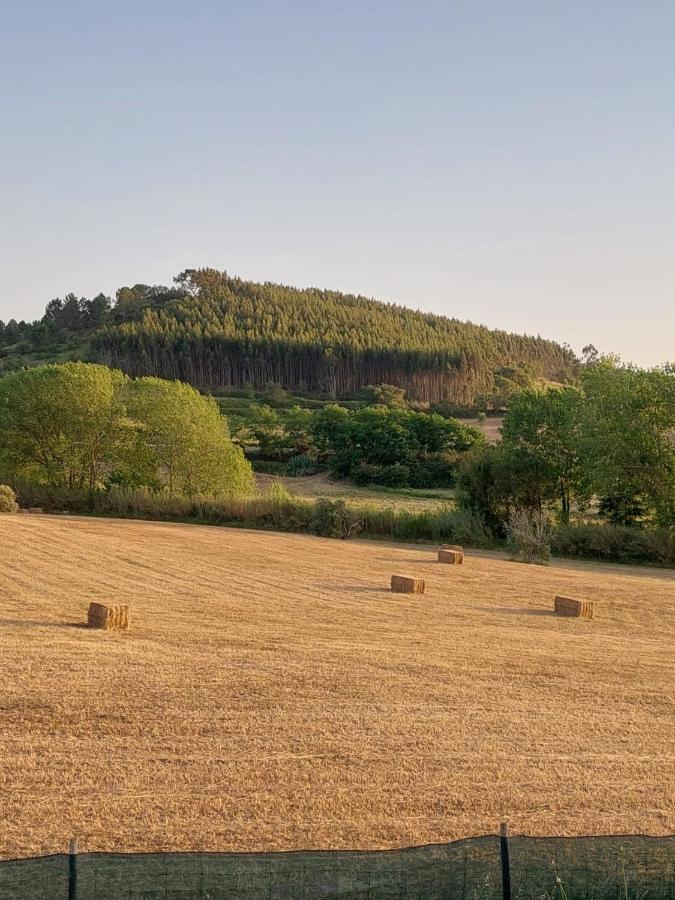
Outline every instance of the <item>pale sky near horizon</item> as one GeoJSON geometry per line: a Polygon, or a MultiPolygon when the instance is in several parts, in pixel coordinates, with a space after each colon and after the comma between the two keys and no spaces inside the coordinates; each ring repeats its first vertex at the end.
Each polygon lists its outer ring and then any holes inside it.
{"type": "Polygon", "coordinates": [[[213,266],[250,279],[340,289],[509,330],[567,341],[578,351],[586,342],[648,367],[675,359],[675,2],[616,0],[354,2],[181,2],[177,0],[21,2],[0,0],[0,114],[0,261],[5,282],[0,297],[0,320],[39,318],[48,300],[71,291],[87,296],[137,282],[166,284],[185,267],[213,266]]]}

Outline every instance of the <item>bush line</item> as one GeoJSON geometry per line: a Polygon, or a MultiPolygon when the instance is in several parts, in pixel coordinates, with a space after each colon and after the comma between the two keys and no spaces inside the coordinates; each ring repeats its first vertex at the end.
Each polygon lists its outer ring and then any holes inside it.
{"type": "MultiPolygon", "coordinates": [[[[278,484],[262,495],[231,499],[191,498],[141,490],[114,489],[93,492],[41,485],[23,484],[17,486],[21,506],[43,507],[44,511],[150,520],[187,522],[311,534],[336,538],[359,537],[415,543],[452,542],[475,548],[502,548],[506,545],[488,529],[479,515],[466,510],[442,507],[437,511],[415,512],[322,498],[315,500],[293,496],[278,484]]],[[[634,528],[601,524],[569,524],[552,529],[551,548],[555,556],[614,562],[675,567],[675,531],[671,529],[634,528]]]]}

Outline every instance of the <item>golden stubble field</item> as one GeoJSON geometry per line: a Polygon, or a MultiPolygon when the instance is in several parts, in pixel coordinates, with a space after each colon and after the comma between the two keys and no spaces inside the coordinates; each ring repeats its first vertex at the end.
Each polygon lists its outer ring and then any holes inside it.
{"type": "Polygon", "coordinates": [[[548,568],[528,567],[486,554],[469,554],[463,568],[438,565],[432,548],[336,541],[220,528],[47,516],[0,516],[0,760],[0,854],[9,857],[64,849],[70,835],[79,835],[82,849],[156,850],[387,847],[441,841],[494,830],[505,819],[514,831],[547,834],[675,831],[675,579],[672,572],[557,562],[548,568]],[[118,635],[79,628],[91,600],[130,602],[134,615],[131,633],[118,635]],[[596,599],[598,616],[592,621],[558,619],[549,613],[556,591],[596,599]],[[420,574],[428,581],[425,597],[393,595],[386,588],[394,572],[420,574]]]}

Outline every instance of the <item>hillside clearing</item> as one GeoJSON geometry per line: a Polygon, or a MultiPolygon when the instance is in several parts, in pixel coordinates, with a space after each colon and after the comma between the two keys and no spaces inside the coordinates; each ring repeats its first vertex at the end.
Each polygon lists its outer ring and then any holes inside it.
{"type": "Polygon", "coordinates": [[[274,482],[279,482],[295,496],[315,500],[322,496],[333,500],[342,499],[354,506],[365,505],[414,512],[435,512],[444,507],[454,507],[454,492],[452,488],[442,489],[388,488],[370,485],[366,486],[355,485],[347,479],[332,478],[325,473],[298,477],[278,476],[255,473],[256,487],[261,491],[266,491],[274,482]]]}
{"type": "Polygon", "coordinates": [[[79,835],[82,849],[131,850],[387,847],[441,841],[494,830],[500,820],[508,820],[513,831],[548,834],[675,831],[675,615],[675,579],[672,572],[557,562],[549,568],[519,566],[495,555],[470,553],[463,568],[438,565],[432,548],[338,541],[199,526],[40,516],[0,516],[0,656],[4,678],[0,714],[0,854],[9,857],[63,850],[71,834],[79,835]],[[132,631],[120,635],[82,628],[89,600],[130,603],[132,631]],[[594,621],[557,619],[550,612],[556,592],[596,600],[594,621]],[[426,580],[425,596],[393,595],[387,590],[392,573],[418,574],[426,580]]]}

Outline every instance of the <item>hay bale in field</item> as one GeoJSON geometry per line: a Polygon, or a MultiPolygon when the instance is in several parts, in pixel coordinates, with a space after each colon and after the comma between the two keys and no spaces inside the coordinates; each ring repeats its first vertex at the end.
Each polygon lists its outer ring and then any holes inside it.
{"type": "Polygon", "coordinates": [[[128,630],[130,622],[129,606],[121,604],[107,605],[95,602],[91,602],[88,611],[88,627],[110,630],[128,630]]]}
{"type": "Polygon", "coordinates": [[[440,549],[443,551],[453,551],[461,555],[461,559],[459,564],[463,564],[464,558],[464,548],[459,545],[446,544],[442,544],[440,549]]]}
{"type": "Polygon", "coordinates": [[[578,617],[590,619],[594,617],[594,605],[592,601],[583,600],[562,596],[556,596],[554,602],[554,611],[556,615],[568,617],[578,617]]]}
{"type": "Polygon", "coordinates": [[[424,579],[410,576],[392,575],[391,580],[391,591],[399,593],[406,593],[423,594],[425,589],[425,584],[424,579]]]}
{"type": "Polygon", "coordinates": [[[438,552],[438,561],[444,563],[455,565],[463,565],[464,553],[457,550],[441,549],[438,552]]]}
{"type": "Polygon", "coordinates": [[[28,511],[29,514],[42,514],[44,513],[44,509],[39,507],[29,507],[27,511],[28,511]]]}

